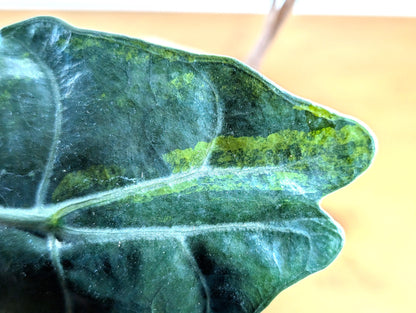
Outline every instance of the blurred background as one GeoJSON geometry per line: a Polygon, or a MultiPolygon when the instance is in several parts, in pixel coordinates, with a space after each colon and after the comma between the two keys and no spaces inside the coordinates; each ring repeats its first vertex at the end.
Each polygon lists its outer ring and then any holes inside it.
{"type": "MultiPolygon", "coordinates": [[[[286,90],[362,120],[372,129],[378,139],[378,153],[371,168],[350,185],[326,197],[321,204],[344,228],[346,233],[346,244],[339,257],[326,270],[310,276],[281,293],[264,312],[273,313],[335,312],[340,313],[407,313],[416,312],[416,306],[413,299],[416,288],[416,237],[415,233],[416,215],[415,183],[416,177],[416,2],[411,0],[377,1],[298,0],[263,59],[259,71],[286,90]]],[[[145,38],[157,38],[209,53],[227,55],[245,61],[255,45],[264,27],[265,17],[271,6],[271,0],[244,1],[220,0],[203,1],[167,0],[139,1],[124,0],[20,1],[0,1],[0,27],[39,15],[51,15],[61,18],[75,26],[145,38]]]]}

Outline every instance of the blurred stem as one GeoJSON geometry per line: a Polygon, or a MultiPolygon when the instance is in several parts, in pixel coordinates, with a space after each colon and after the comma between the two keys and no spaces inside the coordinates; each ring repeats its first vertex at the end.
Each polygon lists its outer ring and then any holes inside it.
{"type": "Polygon", "coordinates": [[[272,6],[267,16],[263,30],[257,43],[252,50],[247,59],[246,63],[250,66],[256,69],[259,69],[265,53],[281,27],[289,15],[296,0],[285,0],[283,4],[279,8],[276,5],[277,0],[273,0],[272,6]]]}

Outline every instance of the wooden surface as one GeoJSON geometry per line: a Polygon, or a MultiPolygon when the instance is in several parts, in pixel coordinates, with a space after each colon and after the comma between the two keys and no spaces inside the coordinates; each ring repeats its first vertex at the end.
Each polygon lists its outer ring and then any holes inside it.
{"type": "MultiPolygon", "coordinates": [[[[415,116],[416,100],[416,19],[345,17],[306,17],[294,16],[286,24],[267,55],[261,71],[269,78],[289,91],[358,118],[370,126],[378,138],[379,150],[373,166],[351,185],[327,197],[322,204],[345,228],[346,244],[338,259],[327,269],[307,278],[280,294],[264,312],[275,313],[335,312],[340,313],[362,312],[369,313],[407,313],[416,312],[416,306],[413,301],[416,288],[416,237],[415,233],[416,215],[415,185],[416,171],[416,120],[415,116]]],[[[229,55],[244,60],[255,41],[262,24],[262,17],[250,15],[147,14],[142,13],[18,12],[0,12],[0,27],[37,15],[55,15],[76,26],[124,34],[137,37],[157,37],[212,53],[229,55]]]]}

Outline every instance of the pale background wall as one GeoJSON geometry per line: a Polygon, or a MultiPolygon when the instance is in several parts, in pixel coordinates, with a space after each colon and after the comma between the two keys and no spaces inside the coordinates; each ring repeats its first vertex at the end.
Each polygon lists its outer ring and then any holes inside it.
{"type": "MultiPolygon", "coordinates": [[[[19,0],[15,1],[5,0],[0,0],[0,9],[9,10],[43,9],[56,10],[95,10],[117,11],[162,12],[189,12],[222,13],[242,13],[261,14],[267,12],[271,4],[271,0],[215,0],[206,1],[184,0],[154,0],[150,1],[146,0],[69,0],[39,0],[35,1],[31,0],[19,0]]],[[[341,0],[297,0],[294,9],[294,14],[319,15],[354,15],[377,16],[416,16],[416,2],[412,0],[341,0]]]]}

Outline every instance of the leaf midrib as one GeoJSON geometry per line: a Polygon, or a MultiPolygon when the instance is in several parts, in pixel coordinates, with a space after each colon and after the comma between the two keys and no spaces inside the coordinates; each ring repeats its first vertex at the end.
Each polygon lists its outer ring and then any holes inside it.
{"type": "MultiPolygon", "coordinates": [[[[199,168],[188,172],[173,174],[167,177],[152,179],[154,180],[143,181],[136,184],[100,192],[68,200],[55,204],[43,205],[42,207],[22,208],[8,208],[0,207],[0,224],[10,225],[10,226],[26,224],[31,228],[33,224],[46,223],[50,225],[58,225],[60,219],[73,212],[81,209],[106,205],[122,200],[135,195],[149,193],[168,186],[173,194],[175,185],[205,177],[217,177],[229,175],[248,175],[252,176],[266,174],[271,175],[293,173],[284,171],[283,167],[273,166],[266,166],[264,167],[242,168],[213,168],[209,167],[199,168]]],[[[299,188],[299,195],[308,196],[303,193],[301,188],[299,188]]],[[[291,190],[292,194],[296,190],[291,190]]]]}
{"type": "MultiPolygon", "coordinates": [[[[140,182],[136,184],[84,196],[61,202],[52,206],[55,213],[53,214],[55,219],[59,219],[68,214],[79,209],[90,207],[95,207],[110,204],[114,202],[122,200],[135,195],[149,193],[165,187],[171,187],[172,191],[176,185],[186,182],[205,177],[219,177],[229,175],[249,175],[251,176],[264,174],[293,173],[284,171],[279,167],[275,167],[267,166],[263,167],[241,168],[212,168],[207,166],[202,168],[197,169],[187,172],[175,174],[162,178],[157,178],[152,180],[140,182]]],[[[298,193],[302,194],[300,187],[298,193]]]]}

